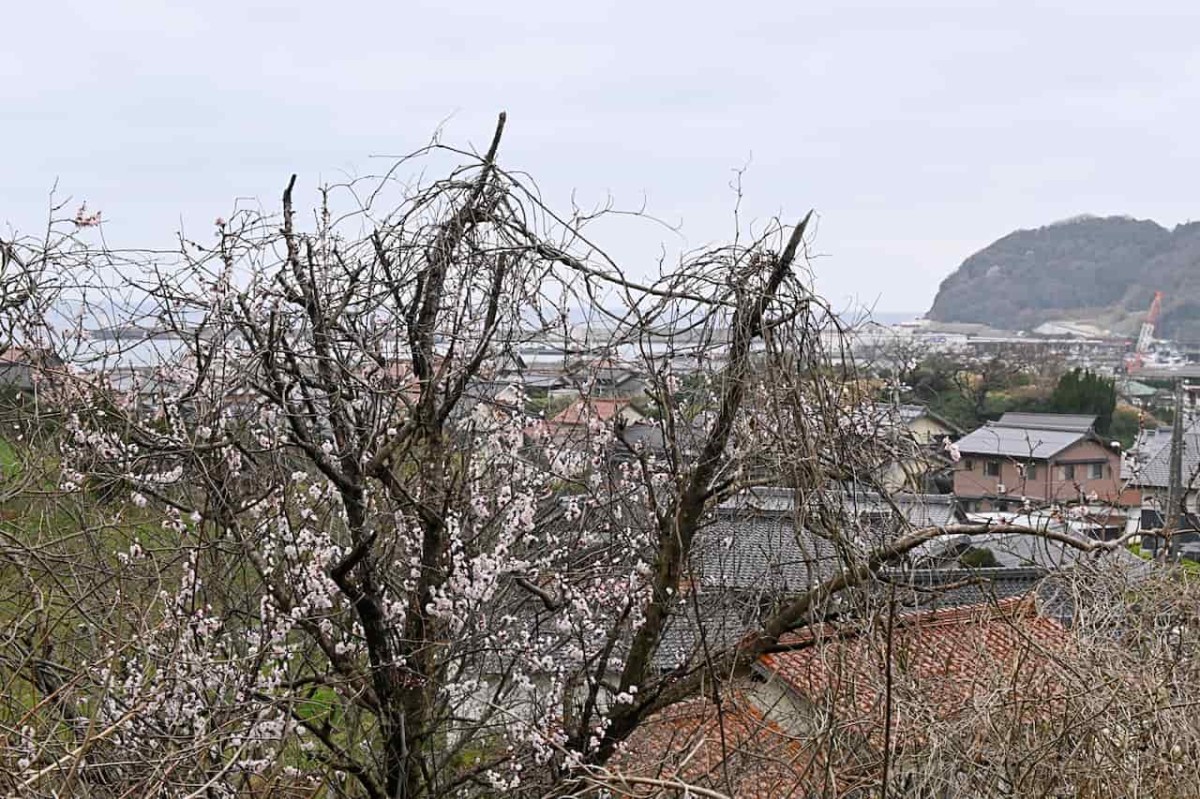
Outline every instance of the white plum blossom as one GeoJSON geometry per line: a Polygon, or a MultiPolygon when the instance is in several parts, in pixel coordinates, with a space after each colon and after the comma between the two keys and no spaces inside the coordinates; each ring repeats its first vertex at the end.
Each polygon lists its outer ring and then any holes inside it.
{"type": "Polygon", "coordinates": [[[79,228],[94,227],[100,225],[101,221],[101,211],[89,212],[85,201],[79,207],[73,220],[74,224],[79,228]]]}

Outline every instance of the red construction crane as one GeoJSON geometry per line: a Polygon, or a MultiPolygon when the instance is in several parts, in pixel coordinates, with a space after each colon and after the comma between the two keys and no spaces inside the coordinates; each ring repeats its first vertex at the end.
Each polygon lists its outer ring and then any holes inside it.
{"type": "Polygon", "coordinates": [[[1160,291],[1156,291],[1149,310],[1141,327],[1134,351],[1128,360],[1127,366],[1131,368],[1140,368],[1143,364],[1145,356],[1153,340],[1156,325],[1161,312],[1161,304],[1163,293],[1160,291]]]}

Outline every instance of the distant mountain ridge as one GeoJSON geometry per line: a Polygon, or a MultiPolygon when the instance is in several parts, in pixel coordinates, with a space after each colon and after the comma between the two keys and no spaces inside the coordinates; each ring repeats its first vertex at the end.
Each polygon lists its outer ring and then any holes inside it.
{"type": "Polygon", "coordinates": [[[1181,224],[1170,230],[1152,221],[1123,216],[1102,217],[1080,216],[1035,229],[1013,231],[965,260],[941,285],[927,317],[943,322],[976,322],[1009,329],[1031,329],[1046,321],[1066,319],[1089,321],[1123,334],[1136,332],[1157,289],[1165,292],[1159,334],[1190,340],[1200,340],[1200,223],[1181,224]]]}

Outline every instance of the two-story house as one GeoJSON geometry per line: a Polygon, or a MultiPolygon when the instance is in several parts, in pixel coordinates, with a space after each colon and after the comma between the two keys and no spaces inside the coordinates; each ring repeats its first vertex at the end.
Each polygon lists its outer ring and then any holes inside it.
{"type": "Polygon", "coordinates": [[[888,410],[880,425],[881,431],[890,430],[891,434],[904,439],[911,447],[897,446],[897,457],[883,466],[880,481],[888,490],[924,493],[948,491],[947,479],[950,463],[944,450],[944,442],[948,439],[957,439],[963,432],[952,423],[921,405],[903,404],[888,410]]]}
{"type": "Polygon", "coordinates": [[[954,493],[964,512],[1015,511],[1026,499],[1037,505],[1056,503],[1101,503],[1124,504],[1119,451],[1094,432],[1095,416],[1066,414],[1006,413],[997,422],[991,422],[960,439],[956,444],[961,457],[954,469],[954,493]]]}

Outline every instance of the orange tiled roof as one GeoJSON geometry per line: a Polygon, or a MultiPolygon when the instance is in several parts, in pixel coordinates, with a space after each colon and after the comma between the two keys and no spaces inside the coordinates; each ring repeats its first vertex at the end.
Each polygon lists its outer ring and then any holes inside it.
{"type": "MultiPolygon", "coordinates": [[[[894,709],[900,708],[893,717],[894,738],[919,739],[921,725],[951,717],[987,697],[1004,695],[1006,708],[1039,717],[1050,710],[1046,702],[1058,690],[1051,666],[1051,656],[1067,647],[1064,627],[1055,621],[1039,615],[1032,601],[1016,596],[995,605],[981,605],[902,616],[894,621],[891,655],[894,709]]],[[[836,712],[840,725],[866,736],[873,744],[882,744],[887,651],[886,620],[878,620],[869,627],[837,628],[829,626],[781,642],[798,648],[762,656],[760,663],[781,678],[793,691],[816,705],[836,712]]]]}
{"type": "Polygon", "coordinates": [[[588,423],[593,418],[603,422],[611,421],[626,407],[630,404],[630,400],[621,398],[594,398],[586,399],[580,398],[572,403],[552,418],[550,422],[557,425],[580,425],[588,423]]]}
{"type": "Polygon", "coordinates": [[[668,780],[711,789],[737,797],[777,797],[813,780],[814,763],[812,751],[767,718],[739,691],[731,691],[722,696],[721,710],[709,697],[692,699],[667,708],[649,718],[628,740],[610,765],[613,773],[668,780]]]}

